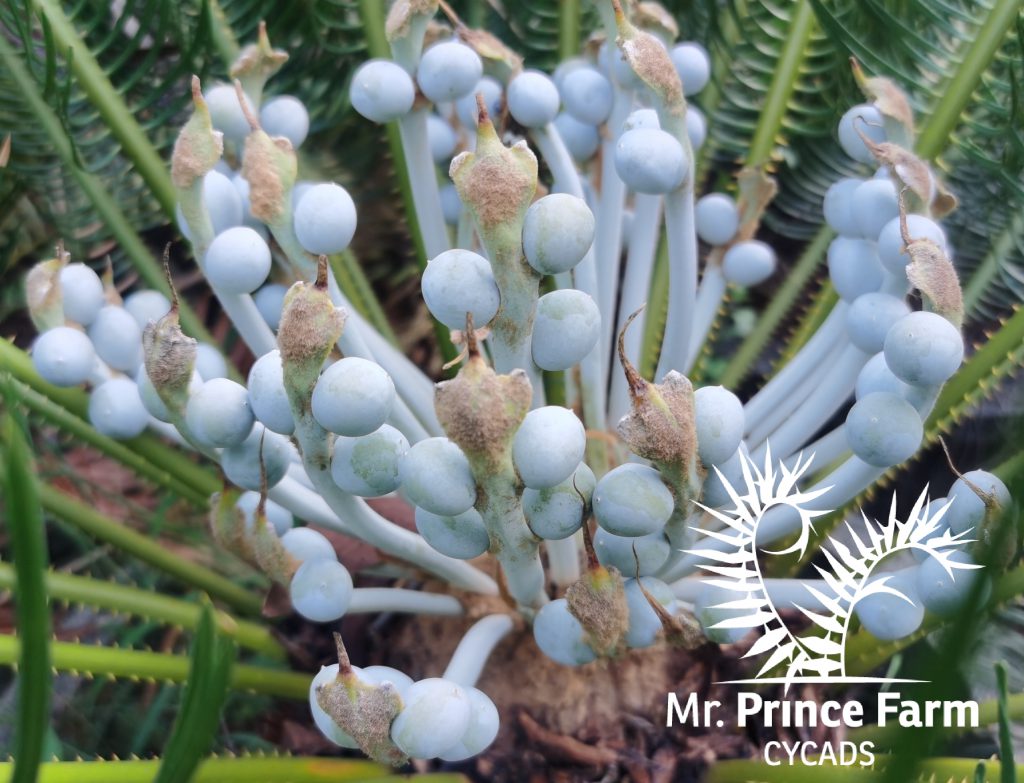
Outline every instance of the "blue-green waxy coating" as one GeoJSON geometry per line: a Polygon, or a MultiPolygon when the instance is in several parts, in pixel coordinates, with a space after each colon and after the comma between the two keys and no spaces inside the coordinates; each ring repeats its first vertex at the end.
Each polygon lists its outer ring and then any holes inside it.
{"type": "Polygon", "coordinates": [[[899,215],[898,196],[896,188],[891,180],[872,178],[861,184],[853,193],[852,210],[862,237],[872,241],[876,241],[885,225],[899,215]]]}
{"type": "Polygon", "coordinates": [[[586,445],[586,433],[582,423],[572,410],[559,406],[546,406],[529,411],[515,435],[512,444],[512,456],[515,467],[525,486],[535,489],[544,489],[553,487],[571,477],[583,459],[586,445]]]}
{"type": "Polygon", "coordinates": [[[436,114],[430,113],[427,117],[427,133],[432,159],[439,165],[444,165],[448,163],[454,154],[457,144],[457,138],[454,130],[448,122],[436,114]]]}
{"type": "Polygon", "coordinates": [[[442,516],[456,516],[469,510],[476,502],[477,488],[468,461],[459,447],[447,438],[435,437],[420,441],[412,446],[399,463],[399,477],[404,495],[415,505],[442,516]]]}
{"type": "Polygon", "coordinates": [[[897,321],[885,336],[884,349],[887,365],[897,377],[909,384],[927,386],[935,386],[948,380],[959,368],[964,356],[963,338],[959,330],[943,317],[935,313],[923,311],[916,311],[897,321]]]}
{"type": "Polygon", "coordinates": [[[877,467],[891,467],[909,459],[917,450],[923,437],[923,425],[919,414],[909,402],[893,393],[876,392],[859,399],[851,409],[846,420],[845,431],[848,444],[855,455],[868,464],[877,467]]]}
{"type": "Polygon", "coordinates": [[[884,118],[879,110],[871,104],[860,104],[849,109],[840,120],[838,127],[838,134],[840,145],[847,155],[859,162],[870,164],[875,162],[874,157],[863,141],[862,134],[876,144],[886,141],[886,135],[884,127],[884,118]]]}
{"type": "Polygon", "coordinates": [[[710,78],[710,61],[706,51],[703,46],[692,42],[684,42],[676,45],[670,50],[670,57],[683,85],[684,95],[689,96],[699,93],[707,84],[710,78]]]}
{"type": "Polygon", "coordinates": [[[893,295],[881,292],[868,292],[856,298],[848,309],[846,319],[847,332],[852,343],[858,348],[868,354],[875,354],[883,350],[886,336],[893,325],[899,320],[910,313],[910,308],[904,300],[893,295]]]}
{"type": "Polygon", "coordinates": [[[569,152],[576,161],[581,163],[590,159],[596,152],[600,144],[600,135],[597,128],[591,125],[581,122],[568,113],[563,111],[555,118],[555,127],[569,152]]]}
{"type": "MultiPolygon", "coordinates": [[[[142,403],[151,416],[163,422],[170,422],[172,417],[169,411],[150,381],[143,363],[139,368],[135,376],[135,380],[142,403]]],[[[197,372],[193,371],[190,381],[188,390],[189,396],[199,389],[203,382],[197,372]]]]}
{"type": "Polygon", "coordinates": [[[204,273],[213,288],[218,291],[233,294],[247,294],[253,292],[263,284],[270,272],[272,260],[269,247],[257,231],[245,226],[237,226],[225,230],[214,238],[207,251],[204,263],[204,273]]]}
{"type": "MultiPolygon", "coordinates": [[[[926,556],[918,567],[916,575],[916,591],[925,609],[939,616],[948,617],[956,614],[964,605],[970,596],[978,579],[984,579],[983,594],[986,600],[991,588],[991,581],[985,578],[983,570],[976,568],[953,568],[950,572],[937,558],[926,556]]],[[[965,565],[974,565],[973,559],[965,552],[954,552],[949,559],[965,565]]]]}
{"type": "Polygon", "coordinates": [[[896,377],[888,367],[886,363],[884,353],[880,352],[871,357],[859,373],[855,389],[857,400],[875,392],[885,392],[892,393],[907,399],[909,393],[913,388],[896,377]]]}
{"type": "Polygon", "coordinates": [[[286,286],[280,284],[273,283],[262,286],[253,296],[258,311],[270,328],[276,332],[278,328],[283,308],[284,297],[288,290],[286,286]]]}
{"type": "Polygon", "coordinates": [[[457,225],[461,215],[463,207],[462,201],[458,194],[457,190],[453,184],[448,183],[440,187],[440,199],[445,222],[451,225],[457,225]]]}
{"type": "Polygon", "coordinates": [[[472,131],[476,129],[478,122],[478,109],[476,98],[478,94],[482,95],[490,117],[497,117],[500,112],[503,95],[503,89],[501,83],[489,76],[483,76],[469,93],[456,100],[456,112],[463,127],[472,131]]]}
{"type": "Polygon", "coordinates": [[[397,64],[389,60],[378,59],[365,62],[356,72],[351,83],[350,96],[353,107],[362,116],[374,122],[383,123],[395,120],[408,113],[412,108],[415,98],[415,86],[409,74],[397,64]]]}
{"type": "Polygon", "coordinates": [[[695,106],[691,105],[687,107],[685,119],[687,134],[692,149],[695,153],[702,147],[707,137],[707,121],[703,112],[695,106]]]}
{"type": "Polygon", "coordinates": [[[335,439],[332,461],[332,476],[336,484],[346,492],[363,497],[379,497],[396,490],[399,486],[398,463],[411,447],[404,435],[392,426],[384,424],[377,430],[367,435],[355,438],[339,437],[335,439]]]}
{"type": "Polygon", "coordinates": [[[435,758],[458,744],[469,729],[472,715],[472,704],[465,690],[453,681],[437,678],[430,678],[415,682],[402,696],[403,708],[391,725],[391,739],[399,749],[411,758],[422,759],[435,758]]]}
{"type": "MultiPolygon", "coordinates": [[[[291,530],[294,524],[294,517],[290,511],[272,500],[267,499],[265,506],[265,514],[268,522],[274,529],[277,536],[282,536],[287,532],[291,530]]],[[[242,494],[236,502],[235,506],[243,513],[247,530],[251,530],[254,524],[256,511],[259,504],[260,496],[259,491],[249,491],[242,494]]]]}
{"type": "Polygon", "coordinates": [[[199,343],[196,348],[195,370],[204,382],[217,378],[224,378],[228,376],[228,370],[225,358],[215,346],[205,343],[199,343]]]}
{"type": "Polygon", "coordinates": [[[217,378],[206,382],[190,397],[186,409],[186,423],[194,437],[204,445],[212,447],[229,448],[242,442],[250,433],[254,419],[246,388],[226,378],[217,378]]]}
{"type": "Polygon", "coordinates": [[[858,618],[866,631],[881,641],[894,641],[904,638],[917,631],[923,621],[925,608],[917,592],[916,575],[917,566],[899,572],[878,575],[877,579],[888,578],[884,586],[900,592],[904,597],[885,592],[871,594],[858,601],[854,608],[858,618]]]}
{"type": "Polygon", "coordinates": [[[297,613],[311,621],[325,623],[340,619],[346,612],[351,601],[353,592],[353,583],[348,570],[338,561],[325,558],[305,561],[301,564],[292,578],[289,589],[292,605],[297,613]]]}
{"type": "Polygon", "coordinates": [[[695,209],[695,221],[697,234],[705,242],[714,246],[725,245],[735,236],[739,226],[739,214],[735,201],[727,195],[722,193],[711,193],[704,196],[697,201],[695,209]]]}
{"type": "Polygon", "coordinates": [[[639,580],[632,578],[625,580],[624,590],[628,609],[629,623],[625,641],[628,646],[635,649],[644,648],[654,645],[663,627],[660,618],[641,589],[641,585],[656,601],[669,611],[675,602],[675,596],[667,584],[661,580],[648,576],[643,576],[639,580]]]}
{"type": "Polygon", "coordinates": [[[113,369],[133,375],[143,360],[142,342],[142,333],[134,318],[122,307],[115,305],[107,305],[101,309],[88,329],[88,334],[97,355],[113,369]]]}
{"type": "Polygon", "coordinates": [[[706,584],[701,587],[694,603],[694,614],[700,625],[705,636],[709,641],[722,645],[734,644],[742,639],[750,632],[750,628],[731,628],[715,627],[722,623],[749,614],[749,609],[721,608],[727,604],[748,597],[746,594],[735,592],[710,584],[706,584]]]}
{"type": "MultiPolygon", "coordinates": [[[[203,188],[203,204],[209,215],[214,235],[218,234],[230,227],[242,225],[244,218],[244,206],[241,197],[231,179],[218,171],[214,170],[204,175],[203,188]]],[[[176,218],[179,228],[184,236],[191,241],[193,237],[179,205],[176,209],[176,218]]]]}
{"type": "MultiPolygon", "coordinates": [[[[893,274],[903,274],[910,258],[906,252],[901,229],[901,221],[898,216],[887,222],[878,235],[877,252],[884,267],[893,274]]],[[[948,242],[944,231],[938,223],[922,215],[908,214],[907,219],[908,234],[912,240],[929,239],[939,246],[942,250],[948,252],[948,242]]]]}
{"type": "Polygon", "coordinates": [[[832,240],[827,251],[827,260],[830,277],[836,291],[843,300],[851,302],[864,294],[877,291],[883,283],[884,275],[874,243],[864,239],[839,236],[832,240]]]}
{"type": "Polygon", "coordinates": [[[423,94],[434,103],[442,103],[456,100],[472,92],[482,76],[483,68],[480,58],[469,46],[454,40],[449,40],[433,45],[425,51],[420,61],[416,74],[416,79],[423,94]]]}
{"type": "Polygon", "coordinates": [[[314,255],[339,253],[348,247],[356,230],[357,220],[355,205],[347,190],[335,183],[323,183],[311,187],[294,208],[293,219],[295,234],[303,248],[314,255]]]}
{"type": "Polygon", "coordinates": [[[283,137],[288,139],[294,149],[298,149],[307,137],[309,131],[310,121],[308,112],[304,104],[297,98],[287,95],[273,97],[262,105],[260,111],[260,123],[264,131],[273,137],[283,137]]]}
{"type": "Polygon", "coordinates": [[[507,95],[508,108],[513,118],[521,125],[527,128],[539,128],[553,122],[558,113],[560,102],[559,91],[552,79],[542,72],[534,70],[527,70],[517,75],[509,84],[507,95]]]}
{"type": "Polygon", "coordinates": [[[84,383],[89,379],[96,361],[96,354],[92,343],[87,335],[70,327],[60,326],[48,330],[37,337],[32,346],[32,361],[36,371],[47,381],[59,387],[73,387],[84,383]]]}
{"type": "Polygon", "coordinates": [[[260,463],[265,467],[267,489],[274,487],[284,478],[291,463],[294,450],[289,440],[283,436],[267,430],[264,425],[256,422],[248,436],[242,443],[224,450],[221,455],[221,466],[228,479],[239,488],[258,492],[262,487],[260,463]]]}
{"type": "Polygon", "coordinates": [[[823,213],[826,223],[841,236],[852,237],[860,237],[860,228],[853,209],[853,198],[855,191],[865,181],[857,178],[844,178],[833,183],[826,192],[823,203],[823,213]]]}
{"type": "Polygon", "coordinates": [[[726,461],[735,453],[741,442],[745,427],[745,418],[742,404],[737,396],[722,386],[705,386],[694,392],[695,419],[698,455],[705,466],[726,461]]]}
{"type": "Polygon", "coordinates": [[[123,306],[133,317],[143,331],[150,322],[156,322],[170,311],[171,303],[163,293],[155,290],[139,290],[126,297],[123,306]]]}
{"type": "Polygon", "coordinates": [[[579,263],[593,244],[595,229],[594,215],[583,199],[567,194],[559,193],[545,196],[532,204],[527,211],[523,227],[523,250],[529,264],[542,275],[553,275],[568,271],[579,263]]]}
{"type": "Polygon", "coordinates": [[[646,536],[632,537],[615,536],[602,528],[598,528],[594,538],[594,549],[601,564],[607,567],[614,567],[625,576],[630,577],[638,575],[645,576],[655,574],[665,563],[670,555],[671,547],[665,535],[660,531],[646,536]]]}
{"type": "Polygon", "coordinates": [[[446,556],[458,559],[466,560],[481,556],[488,551],[490,545],[489,536],[480,513],[474,508],[455,516],[444,516],[435,514],[418,507],[415,512],[416,528],[430,546],[446,556]]]}
{"type": "Polygon", "coordinates": [[[626,463],[613,469],[598,481],[592,501],[594,513],[600,526],[614,535],[634,537],[660,532],[670,517],[674,508],[674,501],[659,472],[653,468],[635,463],[626,463]]]}
{"type": "Polygon", "coordinates": [[[567,74],[561,84],[560,91],[563,103],[567,112],[580,122],[595,126],[602,124],[607,120],[611,112],[613,101],[613,88],[607,77],[594,67],[582,67],[574,70],[567,74]]]}
{"type": "Polygon", "coordinates": [[[642,108],[644,109],[638,109],[630,113],[623,124],[622,132],[636,128],[641,128],[660,129],[660,122],[657,113],[654,109],[642,108]]]}
{"type": "Polygon", "coordinates": [[[149,414],[143,405],[136,385],[132,380],[122,377],[115,377],[94,388],[90,396],[88,410],[90,423],[100,433],[114,439],[120,440],[132,438],[141,434],[149,423],[149,414]]]}
{"type": "Polygon", "coordinates": [[[63,307],[65,318],[84,326],[90,325],[106,302],[102,282],[97,274],[89,267],[81,263],[70,263],[60,270],[60,283],[63,307]]]}
{"type": "Polygon", "coordinates": [[[664,130],[648,128],[636,128],[623,132],[615,145],[615,169],[622,181],[634,192],[648,194],[665,194],[680,186],[689,170],[690,163],[682,146],[674,136],[664,130]]]}
{"type": "MultiPolygon", "coordinates": [[[[243,177],[240,172],[231,176],[231,181],[237,191],[242,203],[243,211],[243,217],[242,224],[247,227],[257,232],[261,238],[266,242],[269,238],[269,231],[266,225],[252,214],[251,191],[250,183],[243,177]]],[[[295,202],[293,198],[293,207],[295,202]]]]}
{"type": "Polygon", "coordinates": [[[970,531],[969,538],[980,538],[982,525],[985,519],[986,511],[985,500],[974,491],[971,484],[990,496],[997,506],[1004,511],[1009,510],[1013,500],[1006,486],[997,476],[982,470],[975,470],[966,473],[954,483],[949,493],[951,505],[946,518],[954,533],[970,531]]]}
{"type": "Polygon", "coordinates": [[[279,350],[275,349],[260,357],[251,367],[247,381],[249,401],[255,417],[271,431],[285,435],[291,435],[294,431],[294,420],[284,383],[283,368],[279,350]]]}
{"type": "Polygon", "coordinates": [[[755,286],[768,279],[774,273],[776,265],[776,256],[772,247],[759,240],[746,240],[732,245],[726,252],[723,258],[723,274],[726,280],[739,286],[755,286]]]}
{"type": "Polygon", "coordinates": [[[309,527],[293,527],[281,536],[281,544],[289,554],[300,562],[318,559],[338,560],[333,546],[324,535],[309,527]]]}
{"type": "Polygon", "coordinates": [[[744,483],[741,452],[738,450],[723,462],[709,467],[702,489],[701,503],[710,508],[734,507],[734,505],[719,474],[741,495],[745,494],[742,490],[744,483]]]}
{"type": "Polygon", "coordinates": [[[500,303],[500,293],[489,263],[485,258],[471,251],[462,249],[453,249],[444,252],[430,260],[423,274],[421,285],[424,300],[431,313],[449,329],[465,330],[467,313],[472,314],[474,328],[481,328],[490,322],[497,313],[500,303]]]}
{"type": "Polygon", "coordinates": [[[533,629],[534,639],[542,652],[555,662],[568,666],[579,666],[596,660],[596,654],[586,641],[585,633],[581,624],[569,611],[567,601],[562,597],[544,605],[534,618],[533,629]]]}
{"type": "MultiPolygon", "coordinates": [[[[210,114],[213,127],[224,134],[224,138],[240,146],[250,132],[251,128],[243,110],[234,85],[226,84],[218,84],[205,91],[204,95],[210,114]]],[[[247,95],[245,99],[249,109],[253,109],[253,105],[251,100],[247,95]]]]}
{"type": "Polygon", "coordinates": [[[356,357],[346,357],[330,365],[321,375],[314,388],[311,401],[312,415],[323,428],[336,434],[352,437],[367,435],[380,428],[390,414],[396,395],[394,384],[387,372],[374,362],[356,357]]]}
{"type": "Polygon", "coordinates": [[[470,701],[471,711],[469,726],[461,740],[452,747],[438,755],[439,760],[451,762],[461,761],[480,754],[492,744],[498,733],[500,726],[500,717],[496,707],[491,699],[478,688],[463,688],[470,701]]]}
{"type": "Polygon", "coordinates": [[[596,482],[593,472],[584,462],[579,464],[572,476],[553,487],[545,489],[525,488],[522,497],[522,507],[528,524],[535,535],[546,540],[559,540],[567,538],[581,528],[585,511],[589,504],[596,482]]]}
{"type": "Polygon", "coordinates": [[[600,335],[601,317],[597,305],[589,295],[576,289],[560,289],[546,294],[538,300],[531,346],[534,362],[542,369],[552,371],[569,369],[584,359],[596,345],[600,335]]]}

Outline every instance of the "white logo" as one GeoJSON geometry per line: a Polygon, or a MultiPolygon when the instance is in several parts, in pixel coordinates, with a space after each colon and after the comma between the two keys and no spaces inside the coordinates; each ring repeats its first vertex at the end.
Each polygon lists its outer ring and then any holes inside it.
{"type": "Polygon", "coordinates": [[[758,530],[769,509],[784,505],[799,517],[799,532],[793,545],[778,551],[761,549],[766,555],[805,554],[814,528],[814,520],[832,512],[809,507],[830,488],[803,493],[796,485],[809,469],[813,457],[804,462],[800,454],[792,468],[782,464],[774,468],[769,448],[762,471],[745,455],[740,455],[745,489],[737,489],[716,469],[734,507],[727,510],[699,506],[722,524],[721,529],[699,529],[707,546],[688,551],[706,562],[701,567],[713,577],[703,581],[718,591],[732,594],[710,607],[726,617],[710,627],[718,629],[762,629],[762,634],[743,657],[748,658],[770,653],[754,680],[737,680],[732,683],[805,683],[908,682],[903,680],[846,676],[845,644],[857,604],[870,596],[886,594],[913,605],[914,601],[892,584],[893,574],[872,574],[880,563],[896,553],[916,550],[939,561],[953,579],[955,570],[981,568],[966,559],[953,557],[969,542],[966,531],[954,535],[942,521],[948,505],[933,509],[924,489],[905,521],[898,518],[894,495],[887,523],[871,520],[862,513],[863,525],[859,530],[846,521],[849,545],[830,535],[821,550],[830,569],[814,566],[824,583],[803,582],[804,601],[794,600],[795,608],[812,621],[814,627],[799,637],[788,627],[769,594],[758,556],[758,530]],[[771,676],[773,672],[785,670],[783,676],[771,676]]]}

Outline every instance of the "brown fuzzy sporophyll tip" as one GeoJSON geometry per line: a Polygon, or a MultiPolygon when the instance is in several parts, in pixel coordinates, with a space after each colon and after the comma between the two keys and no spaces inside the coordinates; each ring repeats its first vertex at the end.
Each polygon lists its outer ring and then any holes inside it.
{"type": "Polygon", "coordinates": [[[524,142],[520,141],[511,147],[505,147],[501,142],[488,114],[482,96],[477,94],[478,116],[476,152],[463,152],[451,161],[450,173],[461,199],[470,209],[484,234],[505,225],[521,220],[536,191],[538,166],[536,157],[524,142]]]}
{"type": "Polygon", "coordinates": [[[191,89],[194,109],[192,115],[180,132],[174,146],[171,161],[171,179],[176,188],[183,189],[191,187],[195,181],[213,169],[223,154],[223,135],[213,128],[208,106],[203,96],[199,76],[192,76],[191,89]]]}
{"type": "Polygon", "coordinates": [[[682,466],[686,472],[697,463],[697,447],[694,396],[692,384],[686,377],[675,371],[667,373],[661,384],[652,384],[642,377],[626,356],[624,340],[626,330],[643,309],[630,315],[619,336],[618,345],[619,357],[629,385],[631,400],[631,410],[619,423],[617,429],[624,441],[634,453],[661,465],[682,466]]]}

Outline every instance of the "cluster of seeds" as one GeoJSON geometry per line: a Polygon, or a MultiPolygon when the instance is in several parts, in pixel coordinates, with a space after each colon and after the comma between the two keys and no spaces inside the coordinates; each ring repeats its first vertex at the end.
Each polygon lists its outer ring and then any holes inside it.
{"type": "MultiPolygon", "coordinates": [[[[237,82],[194,91],[196,112],[181,133],[172,168],[180,199],[178,222],[215,294],[255,357],[245,385],[234,379],[221,353],[182,335],[172,303],[153,290],[121,298],[88,267],[61,259],[41,273],[63,310],[38,306],[34,366],[52,384],[91,387],[90,420],[106,436],[131,439],[150,426],[219,463],[228,483],[210,520],[215,537],[287,587],[295,610],[313,622],[330,623],[367,602],[327,538],[295,517],[350,535],[468,592],[499,595],[498,584],[468,561],[489,554],[500,564],[509,612],[465,639],[474,675],[413,680],[388,666],[327,665],[309,686],[313,720],[328,739],[390,762],[411,757],[457,761],[484,751],[498,733],[498,711],[475,684],[490,649],[512,630],[511,614],[529,622],[538,648],[554,661],[573,667],[665,641],[686,646],[735,642],[743,635],[719,589],[691,578],[701,560],[687,551],[716,511],[736,507],[748,460],[799,461],[800,450],[817,453],[819,466],[842,463],[817,486],[835,509],[920,448],[924,419],[964,354],[946,236],[929,211],[938,187],[926,166],[907,154],[898,122],[872,103],[852,108],[838,124],[839,143],[855,161],[880,167],[870,179],[841,179],[825,195],[824,220],[838,233],[828,250],[828,272],[841,301],[790,363],[746,403],[720,385],[691,386],[689,372],[729,290],[761,284],[777,272],[776,253],[754,235],[775,186],[765,172],[740,172],[735,192],[694,193],[696,157],[707,131],[700,109],[686,102],[710,81],[709,55],[660,16],[630,23],[619,8],[587,57],[569,59],[548,76],[474,36],[455,18],[450,29],[432,26],[432,3],[396,3],[388,26],[395,60],[371,59],[353,74],[349,90],[353,108],[371,122],[398,122],[427,256],[421,282],[426,307],[465,350],[458,375],[436,386],[350,306],[330,273],[328,257],[345,251],[357,231],[356,207],[345,187],[297,180],[296,150],[309,134],[309,115],[296,97],[256,98],[283,57],[264,38],[245,53],[237,82]],[[632,366],[662,227],[670,260],[669,311],[655,384],[632,366]],[[414,507],[416,534],[390,523],[364,501],[396,493],[414,507]],[[854,392],[857,398],[843,425],[825,427],[854,392]],[[565,399],[549,400],[544,378],[562,380],[565,399]],[[913,286],[927,307],[912,312],[906,298],[913,286]],[[617,423],[619,442],[588,434],[605,432],[617,423]],[[552,179],[541,184],[536,149],[552,179]]],[[[901,638],[917,629],[925,611],[953,612],[970,590],[971,580],[927,557],[887,579],[917,601],[910,612],[891,591],[877,589],[856,607],[862,625],[881,640],[901,638]]],[[[953,485],[936,536],[980,530],[1009,494],[995,476],[976,470],[953,485]]],[[[795,532],[783,509],[771,509],[771,541],[795,532]]],[[[384,604],[398,611],[407,597],[394,593],[384,604]]]]}

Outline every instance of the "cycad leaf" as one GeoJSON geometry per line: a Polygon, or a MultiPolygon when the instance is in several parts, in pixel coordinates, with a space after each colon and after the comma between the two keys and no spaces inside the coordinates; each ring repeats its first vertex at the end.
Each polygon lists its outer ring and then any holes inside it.
{"type": "Polygon", "coordinates": [[[163,761],[154,783],[187,783],[209,749],[219,725],[221,710],[229,688],[236,651],[234,641],[218,630],[212,610],[208,604],[204,609],[193,644],[189,674],[185,687],[182,704],[169,739],[165,747],[163,761]]]}

